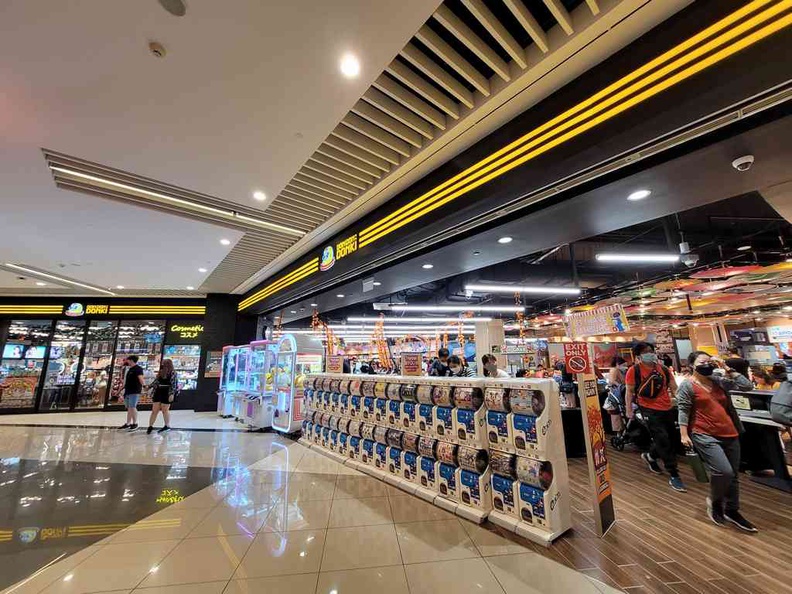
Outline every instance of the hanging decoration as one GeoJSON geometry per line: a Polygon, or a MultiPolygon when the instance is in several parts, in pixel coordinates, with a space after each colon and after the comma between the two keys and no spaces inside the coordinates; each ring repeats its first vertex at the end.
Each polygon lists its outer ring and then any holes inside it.
{"type": "Polygon", "coordinates": [[[375,325],[373,337],[379,357],[380,367],[388,371],[393,370],[393,363],[390,356],[387,343],[384,332],[384,314],[380,313],[379,318],[375,325]]]}

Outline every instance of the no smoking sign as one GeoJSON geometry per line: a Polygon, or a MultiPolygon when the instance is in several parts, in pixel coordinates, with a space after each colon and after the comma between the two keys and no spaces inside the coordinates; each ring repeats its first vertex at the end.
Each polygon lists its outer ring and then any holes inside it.
{"type": "Polygon", "coordinates": [[[564,348],[565,364],[568,372],[578,374],[586,374],[592,372],[591,362],[589,356],[588,343],[565,343],[564,348]]]}

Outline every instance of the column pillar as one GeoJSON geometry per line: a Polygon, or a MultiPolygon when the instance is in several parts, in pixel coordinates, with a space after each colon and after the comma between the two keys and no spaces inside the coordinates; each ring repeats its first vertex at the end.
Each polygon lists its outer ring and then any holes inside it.
{"type": "Polygon", "coordinates": [[[194,411],[212,411],[217,409],[217,391],[219,387],[219,378],[205,378],[204,373],[208,351],[217,351],[228,345],[235,344],[235,336],[237,317],[237,306],[240,296],[223,294],[208,294],[206,302],[206,313],[204,323],[204,330],[201,342],[201,357],[197,387],[194,404],[194,411]]]}
{"type": "MultiPolygon", "coordinates": [[[[478,375],[483,375],[483,371],[481,362],[483,354],[492,354],[492,346],[501,346],[505,345],[505,335],[502,319],[495,319],[489,322],[475,322],[476,359],[478,375]]],[[[497,355],[498,363],[498,367],[502,369],[507,369],[507,359],[506,355],[497,355]]]]}

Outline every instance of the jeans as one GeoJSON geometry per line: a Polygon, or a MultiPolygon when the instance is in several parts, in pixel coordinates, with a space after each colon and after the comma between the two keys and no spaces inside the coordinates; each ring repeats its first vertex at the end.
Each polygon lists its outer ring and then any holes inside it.
{"type": "Polygon", "coordinates": [[[124,401],[127,409],[133,409],[137,407],[140,396],[140,394],[126,394],[124,397],[124,401]]]}
{"type": "Polygon", "coordinates": [[[710,471],[710,489],[713,508],[730,512],[739,510],[739,487],[738,476],[740,460],[740,445],[739,438],[720,438],[704,434],[692,433],[691,438],[697,452],[710,471]]]}
{"type": "Polygon", "coordinates": [[[662,460],[666,471],[673,477],[679,476],[676,449],[677,434],[676,423],[677,413],[673,410],[657,410],[646,408],[641,408],[642,413],[647,422],[648,428],[652,438],[652,443],[649,454],[654,460],[662,460]]]}

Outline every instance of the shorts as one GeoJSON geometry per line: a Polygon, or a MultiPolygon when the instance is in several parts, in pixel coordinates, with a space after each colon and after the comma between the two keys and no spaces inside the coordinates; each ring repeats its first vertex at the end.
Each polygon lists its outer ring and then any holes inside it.
{"type": "Polygon", "coordinates": [[[128,394],[124,396],[124,400],[126,408],[128,409],[137,407],[140,396],[140,394],[128,394]]]}
{"type": "Polygon", "coordinates": [[[156,390],[152,395],[152,403],[159,403],[165,405],[169,405],[173,403],[169,400],[170,396],[168,392],[163,392],[156,390]]]}

